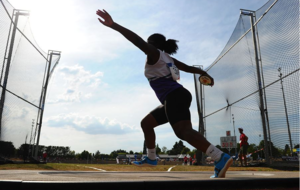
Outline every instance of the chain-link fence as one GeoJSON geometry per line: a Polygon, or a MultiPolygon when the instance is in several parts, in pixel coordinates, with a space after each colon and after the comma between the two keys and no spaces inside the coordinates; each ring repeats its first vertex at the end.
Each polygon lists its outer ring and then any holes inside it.
{"type": "MultiPolygon", "coordinates": [[[[0,106],[0,141],[11,142],[17,149],[22,144],[29,144],[33,145],[37,143],[42,120],[43,111],[47,87],[47,82],[56,64],[58,64],[60,57],[60,52],[50,50],[47,53],[40,49],[33,37],[30,26],[29,11],[15,9],[7,0],[0,0],[0,74],[0,91],[1,95],[0,106]]],[[[0,146],[0,156],[6,156],[3,149],[0,146]]],[[[32,151],[34,146],[30,146],[32,151]]]]}
{"type": "MultiPolygon", "coordinates": [[[[251,150],[247,149],[249,153],[255,153],[260,150],[265,150],[260,155],[264,157],[268,162],[286,155],[292,156],[293,155],[297,156],[299,149],[299,0],[270,0],[262,7],[256,11],[245,10],[241,10],[241,14],[237,24],[227,44],[224,49],[218,57],[209,67],[205,69],[215,80],[215,84],[213,88],[200,86],[205,91],[201,94],[196,88],[199,103],[205,107],[200,114],[203,114],[204,126],[206,138],[213,143],[223,147],[220,141],[220,137],[226,136],[226,131],[231,131],[231,136],[237,136],[237,143],[239,140],[239,133],[237,128],[242,127],[245,133],[249,138],[249,143],[251,146],[251,150]]],[[[198,86],[200,85],[198,80],[195,80],[198,86]]],[[[234,154],[233,150],[230,154],[234,154]]]]}

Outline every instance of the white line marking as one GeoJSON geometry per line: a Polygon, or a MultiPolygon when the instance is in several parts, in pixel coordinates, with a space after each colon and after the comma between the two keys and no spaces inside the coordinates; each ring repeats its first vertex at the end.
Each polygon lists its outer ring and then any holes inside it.
{"type": "Polygon", "coordinates": [[[173,168],[177,166],[173,166],[169,168],[167,172],[170,172],[172,169],[173,168]]]}
{"type": "Polygon", "coordinates": [[[87,167],[89,168],[101,171],[106,172],[106,170],[104,170],[92,167],[87,167]]]}
{"type": "Polygon", "coordinates": [[[89,168],[100,171],[106,172],[106,170],[98,169],[100,168],[89,167],[77,165],[77,166],[82,167],[89,168]]]}

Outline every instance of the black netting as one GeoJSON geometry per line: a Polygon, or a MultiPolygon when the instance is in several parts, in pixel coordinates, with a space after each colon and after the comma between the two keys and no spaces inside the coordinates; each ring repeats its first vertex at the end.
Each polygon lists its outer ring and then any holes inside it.
{"type": "Polygon", "coordinates": [[[281,81],[267,87],[266,90],[268,113],[270,124],[271,139],[275,146],[283,148],[286,144],[290,145],[287,127],[287,118],[285,112],[284,99],[286,102],[286,106],[288,114],[289,125],[291,132],[292,142],[292,146],[299,144],[299,71],[297,71],[299,68],[299,1],[295,0],[285,1],[280,0],[272,8],[257,25],[258,29],[263,70],[265,85],[269,85],[280,78],[279,76],[281,71],[283,78],[283,86],[284,92],[282,92],[281,81]],[[285,94],[285,98],[283,97],[283,93],[285,94]],[[280,67],[280,72],[278,70],[280,67]],[[293,74],[288,75],[293,72],[293,74]]]}
{"type": "Polygon", "coordinates": [[[9,78],[7,84],[7,89],[13,92],[24,99],[38,106],[39,106],[39,99],[41,95],[42,86],[43,86],[44,73],[46,66],[46,59],[30,44],[28,40],[22,37],[19,41],[15,43],[16,51],[13,58],[11,62],[10,69],[9,78]],[[23,58],[27,57],[27,59],[23,58]]]}
{"type": "Polygon", "coordinates": [[[42,98],[45,97],[45,84],[50,57],[52,57],[50,70],[53,72],[53,68],[58,62],[60,58],[60,53],[56,51],[57,55],[50,56],[51,51],[47,54],[39,47],[34,38],[31,31],[28,12],[21,10],[14,9],[7,0],[0,0],[0,30],[1,34],[0,39],[0,66],[1,71],[0,88],[1,95],[0,109],[3,110],[1,115],[0,136],[0,140],[12,142],[17,149],[23,143],[32,144],[36,143],[37,131],[38,125],[43,107],[43,103],[42,98]],[[6,93],[2,93],[3,90],[4,88],[6,93]],[[7,83],[5,83],[5,79],[7,79],[7,83]],[[16,30],[13,29],[16,25],[16,30]]]}
{"type": "MultiPolygon", "coordinates": [[[[13,142],[14,145],[18,147],[26,142],[28,144],[30,143],[30,139],[34,139],[34,137],[36,126],[32,127],[32,121],[37,119],[38,109],[32,106],[28,106],[28,103],[24,101],[9,93],[7,93],[6,96],[4,109],[2,117],[1,140],[4,141],[8,141],[13,142]]],[[[33,142],[31,140],[31,145],[33,142]]]]}
{"type": "MultiPolygon", "coordinates": [[[[291,149],[299,144],[299,35],[299,0],[270,0],[262,7],[255,12],[254,24],[257,20],[256,29],[256,38],[258,50],[258,61],[262,82],[264,106],[263,114],[266,121],[266,141],[271,141],[274,146],[283,154],[283,150],[287,144],[291,149]]],[[[204,87],[205,108],[204,116],[206,127],[206,136],[208,140],[215,144],[220,144],[220,137],[225,135],[225,131],[234,131],[232,120],[233,114],[236,127],[243,127],[245,132],[249,138],[249,142],[258,145],[264,137],[262,119],[260,105],[258,77],[252,32],[251,27],[250,16],[241,15],[231,37],[223,50],[216,60],[206,69],[210,75],[214,77],[216,85],[212,88],[208,87],[204,87]]],[[[239,136],[237,129],[235,134],[239,136]]],[[[196,95],[200,96],[199,91],[196,95]]],[[[200,85],[198,81],[196,85],[200,85]]]]}

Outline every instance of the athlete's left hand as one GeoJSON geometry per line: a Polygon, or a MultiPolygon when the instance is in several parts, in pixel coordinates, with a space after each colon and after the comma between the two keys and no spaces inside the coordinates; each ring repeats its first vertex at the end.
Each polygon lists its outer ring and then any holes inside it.
{"type": "Polygon", "coordinates": [[[102,21],[100,18],[98,18],[99,22],[100,22],[104,25],[108,27],[111,27],[114,23],[114,22],[110,15],[103,9],[103,11],[99,10],[95,13],[103,19],[102,21]]]}

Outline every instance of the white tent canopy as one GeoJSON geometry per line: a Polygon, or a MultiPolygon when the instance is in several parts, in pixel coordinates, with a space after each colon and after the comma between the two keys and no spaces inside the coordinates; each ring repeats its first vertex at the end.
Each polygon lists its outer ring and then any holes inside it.
{"type": "Polygon", "coordinates": [[[182,154],[177,158],[184,158],[186,156],[188,158],[190,158],[190,155],[188,154],[182,154]]]}

